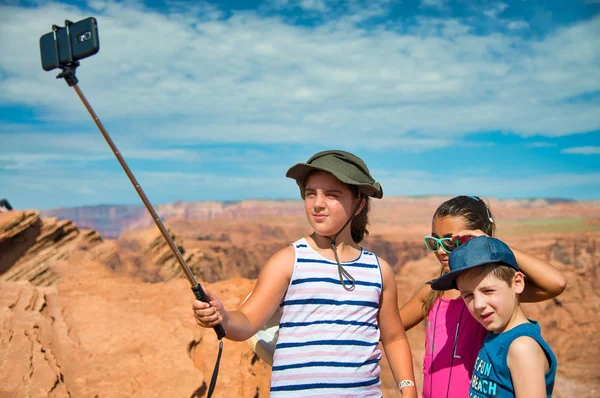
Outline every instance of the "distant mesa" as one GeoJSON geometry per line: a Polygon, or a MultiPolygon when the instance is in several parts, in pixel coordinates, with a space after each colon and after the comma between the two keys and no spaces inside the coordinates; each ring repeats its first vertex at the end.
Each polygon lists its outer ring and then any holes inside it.
{"type": "MultiPolygon", "coordinates": [[[[302,216],[303,210],[299,200],[245,200],[243,201],[217,202],[213,201],[195,202],[176,201],[172,203],[154,206],[162,221],[171,219],[198,220],[229,219],[244,219],[262,216],[302,216]]],[[[73,220],[79,227],[94,229],[102,236],[108,238],[118,238],[126,230],[146,228],[155,224],[143,205],[99,205],[41,210],[40,214],[44,217],[56,217],[61,220],[73,220]]],[[[425,196],[421,197],[387,197],[380,201],[374,201],[374,208],[387,209],[402,205],[411,204],[427,211],[420,211],[416,214],[429,218],[437,205],[449,197],[443,196],[425,196]]],[[[556,198],[500,199],[490,198],[494,211],[499,203],[501,208],[512,208],[516,207],[536,209],[540,209],[550,206],[575,206],[579,202],[575,200],[556,198]]],[[[582,202],[592,204],[597,202],[582,202]]]]}
{"type": "MultiPolygon", "coordinates": [[[[297,200],[269,201],[248,200],[246,201],[224,202],[192,202],[186,203],[181,201],[155,206],[156,211],[163,221],[170,219],[201,220],[249,218],[265,215],[303,215],[302,207],[297,200]]],[[[118,238],[125,230],[145,228],[155,224],[144,206],[124,205],[99,205],[97,206],[89,206],[41,210],[40,215],[47,217],[54,217],[72,220],[82,227],[94,229],[107,238],[118,238]]]]}

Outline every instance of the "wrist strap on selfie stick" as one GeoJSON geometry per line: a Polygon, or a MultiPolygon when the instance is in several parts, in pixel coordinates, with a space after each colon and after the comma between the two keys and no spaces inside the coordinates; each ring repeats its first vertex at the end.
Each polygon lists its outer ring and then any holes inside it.
{"type": "MultiPolygon", "coordinates": [[[[130,180],[168,245],[175,256],[191,285],[193,293],[198,300],[209,303],[208,299],[200,284],[198,283],[173,240],[136,179],[98,117],[87,100],[82,92],[77,85],[78,81],[75,75],[75,70],[79,63],[75,61],[67,65],[61,67],[62,71],[56,78],[64,78],[68,85],[74,88],[74,89],[99,129],[130,180]]],[[[220,341],[218,354],[207,397],[210,398],[215,388],[223,346],[222,338],[226,336],[226,332],[221,324],[213,327],[220,341]]]]}

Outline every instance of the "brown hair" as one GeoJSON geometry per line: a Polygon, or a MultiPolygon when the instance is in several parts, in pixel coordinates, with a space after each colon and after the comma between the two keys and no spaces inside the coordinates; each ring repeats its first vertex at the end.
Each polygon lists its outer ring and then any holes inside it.
{"type": "Polygon", "coordinates": [[[507,265],[503,263],[489,263],[469,269],[464,272],[460,273],[457,277],[457,279],[461,277],[467,276],[468,278],[472,278],[486,275],[491,274],[497,279],[503,281],[507,283],[509,287],[512,286],[512,281],[514,276],[517,271],[516,269],[507,265]]]}
{"type": "Polygon", "coordinates": [[[368,214],[370,210],[370,197],[360,194],[357,188],[353,187],[358,198],[365,201],[365,203],[361,211],[358,215],[354,216],[351,222],[351,235],[354,242],[358,244],[370,233],[367,228],[368,222],[368,214]]]}
{"type": "MultiPolygon", "coordinates": [[[[495,225],[490,208],[480,197],[461,195],[450,199],[439,205],[433,216],[433,220],[448,217],[459,217],[463,219],[467,229],[474,230],[478,229],[483,231],[489,236],[493,236],[495,232],[495,225]]],[[[443,295],[443,291],[431,290],[423,304],[422,309],[426,317],[436,301],[443,295]]]]}

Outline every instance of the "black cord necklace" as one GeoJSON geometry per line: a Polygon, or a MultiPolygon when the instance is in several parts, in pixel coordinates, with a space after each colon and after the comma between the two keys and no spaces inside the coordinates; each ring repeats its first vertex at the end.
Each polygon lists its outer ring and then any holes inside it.
{"type": "MultiPolygon", "coordinates": [[[[437,305],[436,312],[434,319],[434,326],[432,338],[431,348],[431,352],[430,379],[430,393],[433,394],[433,368],[435,349],[435,338],[437,327],[437,320],[439,313],[439,309],[443,299],[444,298],[440,297],[437,305]]],[[[446,398],[448,398],[449,391],[451,380],[453,368],[454,359],[457,358],[456,353],[458,342],[460,327],[465,308],[463,304],[461,311],[460,317],[456,327],[455,337],[450,365],[450,372],[448,378],[448,382],[446,392],[446,398]]]]}
{"type": "Polygon", "coordinates": [[[333,238],[327,237],[330,241],[330,242],[338,268],[338,270],[340,281],[344,289],[350,291],[354,290],[356,284],[355,279],[342,265],[339,259],[336,246],[337,244],[336,240],[338,236],[354,218],[354,214],[357,212],[361,204],[362,198],[361,196],[359,202],[354,211],[350,217],[345,223],[339,231],[335,234],[333,238]],[[346,279],[350,282],[348,287],[346,284],[345,280],[346,279]]]}

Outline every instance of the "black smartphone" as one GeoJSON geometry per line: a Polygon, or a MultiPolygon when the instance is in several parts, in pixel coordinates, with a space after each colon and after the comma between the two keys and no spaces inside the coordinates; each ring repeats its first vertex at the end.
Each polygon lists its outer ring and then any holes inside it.
{"type": "Polygon", "coordinates": [[[99,45],[98,26],[95,18],[90,17],[72,24],[70,21],[65,21],[66,27],[61,27],[53,26],[53,31],[41,36],[40,41],[40,48],[42,68],[47,71],[63,66],[95,54],[99,51],[99,45]]]}
{"type": "Polygon", "coordinates": [[[69,33],[71,41],[71,47],[74,60],[79,60],[95,54],[99,51],[99,45],[98,28],[96,18],[90,17],[70,25],[69,26],[69,33]]]}

